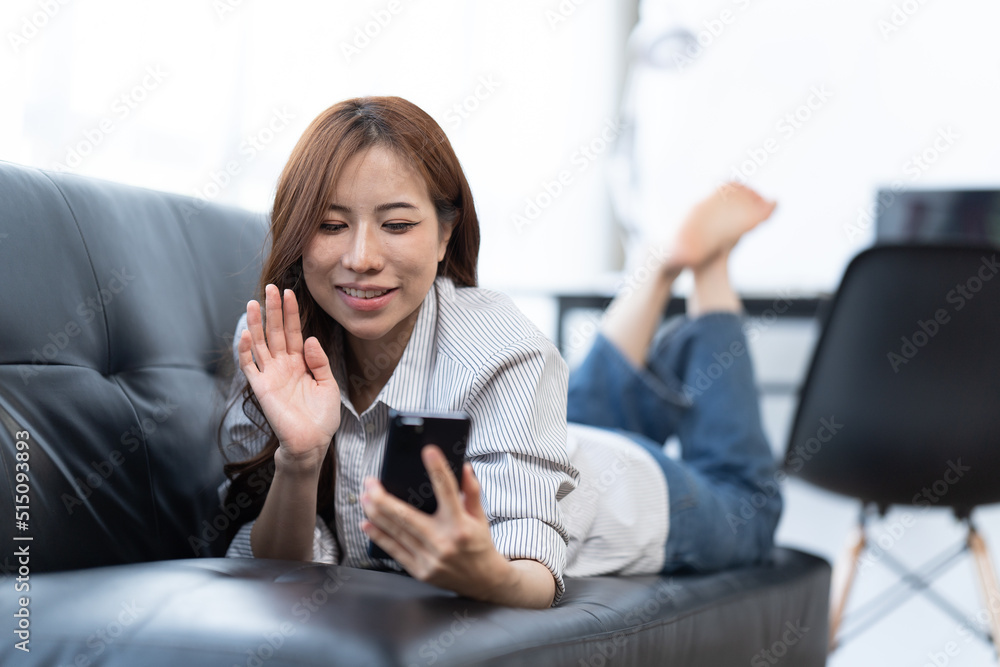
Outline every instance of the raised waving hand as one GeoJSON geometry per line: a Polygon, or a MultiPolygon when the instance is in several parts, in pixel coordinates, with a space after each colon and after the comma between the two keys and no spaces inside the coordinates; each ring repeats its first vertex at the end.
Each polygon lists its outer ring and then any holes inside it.
{"type": "Polygon", "coordinates": [[[276,286],[269,283],[265,289],[265,303],[267,318],[267,334],[265,339],[259,302],[252,300],[247,304],[247,330],[242,332],[238,347],[240,368],[246,376],[271,427],[280,442],[275,455],[275,465],[306,471],[318,469],[339,426],[341,405],[340,390],[334,378],[328,357],[317,338],[313,336],[303,342],[297,301],[292,290],[286,290],[283,302],[276,286]]]}

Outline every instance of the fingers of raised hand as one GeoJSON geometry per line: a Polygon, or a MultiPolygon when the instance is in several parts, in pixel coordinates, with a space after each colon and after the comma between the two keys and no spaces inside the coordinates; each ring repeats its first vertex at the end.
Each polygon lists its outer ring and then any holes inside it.
{"type": "Polygon", "coordinates": [[[297,300],[292,290],[287,289],[284,291],[283,310],[286,346],[288,354],[302,354],[303,350],[303,340],[301,328],[301,322],[297,304],[297,300]]]}
{"type": "Polygon", "coordinates": [[[247,303],[247,326],[250,334],[253,356],[260,370],[264,371],[266,364],[275,357],[285,353],[294,354],[301,354],[303,349],[301,326],[297,303],[293,293],[287,289],[283,300],[275,284],[268,284],[265,288],[265,309],[267,316],[266,328],[267,333],[265,338],[263,321],[260,305],[255,299],[247,303]]]}
{"type": "Polygon", "coordinates": [[[265,299],[267,319],[267,342],[272,356],[285,352],[286,348],[285,332],[283,322],[281,296],[277,287],[271,283],[265,286],[265,299]]]}
{"type": "Polygon", "coordinates": [[[251,300],[247,305],[247,327],[250,334],[253,357],[261,371],[265,369],[267,362],[271,360],[271,356],[264,335],[262,324],[262,320],[259,303],[255,300],[251,300]]]}
{"type": "Polygon", "coordinates": [[[243,329],[238,346],[239,365],[244,374],[249,380],[260,373],[254,361],[251,351],[252,340],[249,331],[243,329]]]}

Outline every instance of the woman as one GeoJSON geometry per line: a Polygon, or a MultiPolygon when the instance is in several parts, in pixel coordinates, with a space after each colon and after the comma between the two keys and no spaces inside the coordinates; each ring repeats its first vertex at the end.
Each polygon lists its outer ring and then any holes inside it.
{"type": "Polygon", "coordinates": [[[728,284],[727,253],[743,233],[768,216],[774,207],[749,190],[735,185],[697,207],[651,279],[613,303],[594,348],[571,381],[556,348],[501,294],[475,287],[479,229],[469,185],[443,131],[426,113],[400,98],[360,98],[330,107],[311,124],[295,148],[277,186],[271,225],[272,248],[262,271],[266,326],[258,302],[250,301],[235,335],[234,403],[222,424],[233,442],[226,446],[229,499],[252,498],[226,555],[310,560],[397,570],[468,597],[514,606],[543,608],[557,604],[564,593],[563,576],[710,569],[759,560],[767,556],[781,505],[776,494],[750,518],[740,515],[740,506],[770,474],[773,461],[760,427],[749,361],[742,352],[699,397],[684,391],[683,381],[741,341],[738,300],[728,284]],[[427,515],[386,493],[376,479],[383,455],[390,410],[465,410],[472,421],[462,479],[456,480],[437,446],[422,451],[438,503],[437,513],[427,515]],[[695,272],[690,321],[654,335],[673,280],[685,267],[695,272]],[[660,446],[673,431],[681,437],[685,461],[667,459],[660,446]],[[370,539],[393,558],[375,563],[366,556],[370,539]],[[591,426],[566,425],[568,418],[591,426]]]}

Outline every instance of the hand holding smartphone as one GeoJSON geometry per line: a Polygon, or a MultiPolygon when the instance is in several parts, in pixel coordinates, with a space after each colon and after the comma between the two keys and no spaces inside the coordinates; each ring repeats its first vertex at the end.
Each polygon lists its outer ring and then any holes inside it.
{"type": "MultiPolygon", "coordinates": [[[[471,422],[466,412],[400,412],[390,409],[387,443],[380,476],[381,483],[388,492],[426,513],[433,514],[438,507],[430,478],[421,457],[422,448],[428,444],[437,445],[444,454],[460,486],[468,436],[471,422]]],[[[368,553],[371,558],[391,559],[387,553],[370,539],[368,553]]]]}

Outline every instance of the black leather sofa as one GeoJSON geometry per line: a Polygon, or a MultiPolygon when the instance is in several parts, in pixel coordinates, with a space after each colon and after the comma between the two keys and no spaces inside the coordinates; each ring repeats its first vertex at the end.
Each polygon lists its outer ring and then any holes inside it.
{"type": "Polygon", "coordinates": [[[780,548],[769,565],[707,575],[570,578],[562,605],[548,610],[509,609],[476,602],[399,574],[297,562],[222,558],[222,533],[239,508],[220,508],[216,490],[223,474],[214,431],[231,368],[231,336],[258,275],[267,224],[262,216],[193,199],[0,162],[0,275],[3,287],[0,346],[0,455],[5,492],[0,497],[0,638],[0,665],[228,666],[329,665],[793,665],[803,667],[825,664],[830,566],[818,557],[780,548]]]}

